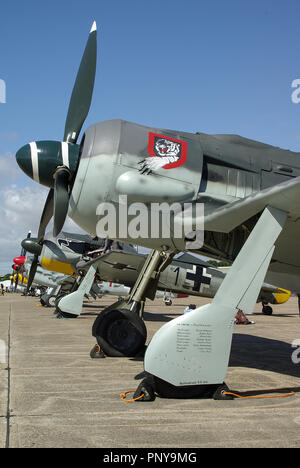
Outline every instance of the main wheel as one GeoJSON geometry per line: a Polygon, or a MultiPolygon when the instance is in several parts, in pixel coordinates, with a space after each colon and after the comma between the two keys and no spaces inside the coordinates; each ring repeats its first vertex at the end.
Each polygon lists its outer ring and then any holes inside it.
{"type": "Polygon", "coordinates": [[[124,309],[113,309],[115,310],[103,311],[97,318],[96,330],[95,334],[97,341],[107,356],[116,357],[131,357],[135,356],[144,349],[147,335],[147,331],[143,320],[134,312],[124,309]]]}
{"type": "Polygon", "coordinates": [[[56,296],[52,295],[50,295],[47,300],[46,303],[47,303],[49,307],[55,307],[55,302],[56,296]]]}
{"type": "Polygon", "coordinates": [[[263,305],[262,312],[265,315],[272,315],[273,311],[272,307],[271,306],[263,305]]]}
{"type": "Polygon", "coordinates": [[[47,300],[49,296],[48,294],[45,294],[40,297],[40,302],[42,306],[46,307],[48,306],[47,304],[47,300]]]}

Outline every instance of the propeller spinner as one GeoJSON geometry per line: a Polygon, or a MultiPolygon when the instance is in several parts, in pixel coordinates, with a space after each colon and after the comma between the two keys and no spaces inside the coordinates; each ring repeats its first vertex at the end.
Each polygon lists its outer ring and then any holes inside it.
{"type": "MultiPolygon", "coordinates": [[[[38,243],[41,243],[48,223],[53,215],[54,221],[53,235],[56,237],[62,229],[68,210],[70,195],[80,159],[80,146],[76,143],[90,107],[94,84],[96,69],[97,41],[97,33],[96,22],[94,22],[90,31],[88,40],[82,58],[73,88],[66,120],[63,141],[42,141],[32,142],[22,147],[16,154],[17,163],[24,172],[35,181],[50,188],[41,219],[38,235],[38,243]]],[[[36,270],[37,260],[34,264],[36,270]]]]}

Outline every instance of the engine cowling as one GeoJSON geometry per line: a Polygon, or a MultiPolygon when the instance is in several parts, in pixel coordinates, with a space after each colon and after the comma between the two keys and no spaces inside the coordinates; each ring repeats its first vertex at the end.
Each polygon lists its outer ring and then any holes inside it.
{"type": "MultiPolygon", "coordinates": [[[[165,246],[181,250],[185,243],[182,237],[175,236],[172,224],[167,226],[162,215],[154,220],[152,216],[154,203],[159,212],[168,211],[171,205],[176,204],[176,209],[181,212],[184,204],[196,202],[202,172],[203,154],[198,136],[192,134],[148,127],[120,120],[114,120],[96,124],[88,128],[85,133],[80,162],[71,194],[69,216],[86,231],[100,237],[108,237],[134,243],[139,237],[139,244],[149,248],[165,246]],[[107,218],[108,222],[104,223],[107,210],[112,211],[107,218]],[[165,228],[169,228],[167,235],[163,234],[165,228]],[[159,204],[165,205],[161,211],[159,204]]],[[[175,215],[172,210],[170,219],[175,215]]]]}

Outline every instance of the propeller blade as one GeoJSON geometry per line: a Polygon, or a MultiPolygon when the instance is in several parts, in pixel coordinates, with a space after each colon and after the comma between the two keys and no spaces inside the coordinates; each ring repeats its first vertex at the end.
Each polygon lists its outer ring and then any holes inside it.
{"type": "Polygon", "coordinates": [[[28,279],[27,287],[26,291],[26,295],[28,293],[32,284],[34,277],[35,276],[38,264],[38,255],[35,255],[33,258],[29,274],[28,279]]]}
{"type": "Polygon", "coordinates": [[[65,262],[69,263],[67,256],[66,256],[61,248],[59,248],[57,244],[51,240],[46,239],[46,240],[43,241],[43,245],[45,246],[56,256],[63,262],[65,262]]]}
{"type": "Polygon", "coordinates": [[[53,215],[53,206],[54,194],[54,190],[52,187],[49,192],[45,203],[40,222],[40,224],[38,232],[38,242],[42,241],[41,240],[44,236],[46,228],[49,222],[53,215]]]}
{"type": "Polygon", "coordinates": [[[53,234],[56,238],[63,226],[68,212],[69,200],[69,193],[68,189],[69,185],[69,179],[70,175],[69,171],[63,168],[57,170],[55,177],[54,200],[54,221],[53,234]]]}
{"type": "Polygon", "coordinates": [[[74,85],[71,97],[65,126],[64,137],[64,141],[71,143],[76,143],[81,129],[89,110],[91,102],[94,84],[96,69],[97,41],[97,32],[96,23],[94,20],[82,58],[74,85]]]}

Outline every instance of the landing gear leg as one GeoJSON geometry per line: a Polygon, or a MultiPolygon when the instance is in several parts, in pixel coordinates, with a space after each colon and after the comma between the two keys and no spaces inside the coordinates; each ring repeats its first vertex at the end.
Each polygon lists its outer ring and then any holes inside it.
{"type": "Polygon", "coordinates": [[[142,317],[146,298],[154,299],[156,293],[158,280],[160,274],[172,260],[175,252],[168,254],[164,251],[152,250],[148,256],[133,288],[131,292],[127,298],[118,301],[102,311],[97,317],[93,325],[92,333],[101,349],[109,356],[117,357],[126,356],[135,356],[144,351],[147,334],[146,328],[142,317]]]}

